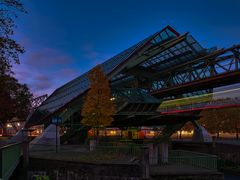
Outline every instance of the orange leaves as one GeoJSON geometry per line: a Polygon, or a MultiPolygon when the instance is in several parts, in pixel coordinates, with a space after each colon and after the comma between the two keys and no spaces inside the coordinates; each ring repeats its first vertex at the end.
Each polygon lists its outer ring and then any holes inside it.
{"type": "Polygon", "coordinates": [[[112,116],[115,114],[115,102],[110,100],[112,96],[110,87],[109,82],[107,78],[104,74],[100,66],[96,66],[88,75],[88,77],[90,81],[90,88],[85,99],[85,101],[82,110],[82,116],[84,117],[82,121],[83,124],[88,125],[94,127],[104,127],[110,125],[113,120],[112,116]]]}

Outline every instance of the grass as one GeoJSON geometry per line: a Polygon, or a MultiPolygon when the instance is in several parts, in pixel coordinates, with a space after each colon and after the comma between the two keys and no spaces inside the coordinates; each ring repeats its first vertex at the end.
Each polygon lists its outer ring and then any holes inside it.
{"type": "Polygon", "coordinates": [[[53,152],[37,152],[31,153],[30,157],[35,158],[48,159],[55,160],[70,161],[77,162],[96,163],[120,163],[120,164],[124,163],[129,163],[129,161],[131,158],[131,157],[126,155],[112,152],[105,153],[97,152],[99,151],[87,152],[73,152],[69,151],[67,152],[61,152],[57,153],[53,152]]]}

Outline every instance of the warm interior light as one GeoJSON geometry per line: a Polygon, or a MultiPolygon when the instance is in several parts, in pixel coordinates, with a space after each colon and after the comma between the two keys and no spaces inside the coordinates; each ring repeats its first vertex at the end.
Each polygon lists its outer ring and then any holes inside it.
{"type": "Polygon", "coordinates": [[[110,135],[116,135],[116,131],[112,130],[110,131],[110,135]]]}
{"type": "Polygon", "coordinates": [[[7,127],[10,128],[13,126],[11,124],[7,124],[7,127]]]}
{"type": "Polygon", "coordinates": [[[109,99],[112,101],[116,99],[113,97],[109,99]]]}
{"type": "Polygon", "coordinates": [[[20,126],[20,123],[17,123],[17,126],[20,126]]]}

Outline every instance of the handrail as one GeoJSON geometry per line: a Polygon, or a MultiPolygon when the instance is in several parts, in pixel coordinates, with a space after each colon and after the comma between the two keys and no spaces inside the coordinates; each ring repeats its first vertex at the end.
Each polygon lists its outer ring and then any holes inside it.
{"type": "Polygon", "coordinates": [[[11,143],[13,144],[8,144],[0,148],[0,179],[5,180],[9,179],[9,178],[12,174],[20,161],[20,157],[22,156],[22,143],[11,143]]]}
{"type": "Polygon", "coordinates": [[[8,148],[12,146],[18,145],[23,143],[21,142],[17,142],[19,143],[12,143],[5,145],[1,147],[0,146],[0,151],[3,149],[8,148]]]}

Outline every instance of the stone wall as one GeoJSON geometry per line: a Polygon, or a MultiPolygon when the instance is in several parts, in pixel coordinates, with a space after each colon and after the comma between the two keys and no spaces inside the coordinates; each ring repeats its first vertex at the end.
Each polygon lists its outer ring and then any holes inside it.
{"type": "Polygon", "coordinates": [[[77,162],[72,162],[52,160],[48,160],[32,158],[31,157],[29,167],[29,179],[31,179],[34,175],[38,175],[47,176],[51,179],[66,180],[80,180],[78,179],[87,180],[106,180],[110,179],[123,180],[138,180],[142,179],[142,170],[140,166],[135,164],[96,164],[77,162]]]}

